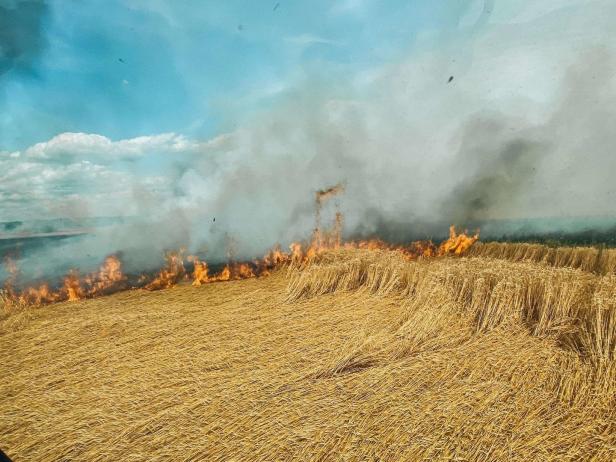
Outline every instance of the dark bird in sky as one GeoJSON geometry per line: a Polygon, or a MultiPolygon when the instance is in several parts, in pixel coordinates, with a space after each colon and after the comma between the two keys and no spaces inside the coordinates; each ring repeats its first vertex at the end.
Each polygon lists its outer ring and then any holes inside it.
{"type": "Polygon", "coordinates": [[[453,76],[450,76],[448,80],[448,83],[452,82],[454,78],[453,76]]]}
{"type": "Polygon", "coordinates": [[[280,4],[279,2],[277,3],[276,3],[273,9],[273,11],[276,11],[278,8],[280,4]]]}
{"type": "Polygon", "coordinates": [[[118,61],[122,63],[126,63],[125,62],[122,58],[118,58],[118,61]]]}

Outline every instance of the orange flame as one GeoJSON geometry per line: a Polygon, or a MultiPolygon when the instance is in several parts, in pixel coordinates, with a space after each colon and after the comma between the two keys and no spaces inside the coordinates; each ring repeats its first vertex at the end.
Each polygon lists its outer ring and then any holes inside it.
{"type": "MultiPolygon", "coordinates": [[[[311,261],[318,255],[328,250],[340,248],[399,251],[408,259],[424,258],[449,255],[463,255],[479,238],[479,233],[470,236],[465,233],[457,234],[454,225],[450,227],[449,238],[437,246],[431,241],[416,241],[405,246],[393,245],[378,239],[360,241],[342,242],[343,214],[336,208],[335,219],[331,230],[321,230],[321,210],[324,203],[344,192],[344,184],[339,184],[332,187],[317,191],[315,195],[315,228],[310,242],[305,246],[297,242],[290,244],[288,253],[281,250],[279,244],[272,248],[262,259],[251,262],[233,262],[236,244],[232,237],[227,236],[227,251],[229,263],[217,274],[210,274],[208,263],[193,255],[187,257],[187,261],[193,265],[192,278],[192,286],[200,286],[208,283],[250,278],[269,275],[271,271],[288,264],[304,264],[311,261]]],[[[122,264],[118,256],[112,255],[106,257],[98,272],[80,279],[76,271],[72,269],[64,279],[62,287],[54,292],[47,283],[23,289],[20,293],[15,288],[19,272],[14,260],[5,259],[5,265],[10,277],[5,281],[3,298],[9,302],[24,305],[36,305],[66,300],[73,301],[108,293],[127,287],[127,278],[122,271],[122,264]]],[[[184,248],[176,252],[165,252],[166,265],[154,276],[143,274],[136,281],[137,287],[142,287],[147,290],[158,290],[172,287],[187,277],[184,261],[184,248]]]]}
{"type": "Polygon", "coordinates": [[[71,270],[63,280],[62,288],[53,291],[48,283],[43,283],[37,286],[31,286],[24,289],[18,294],[14,288],[18,275],[17,267],[13,261],[8,259],[4,262],[10,277],[5,283],[5,289],[9,295],[9,302],[20,305],[37,305],[66,300],[75,301],[88,297],[92,297],[121,288],[120,284],[127,278],[122,274],[121,262],[117,256],[113,255],[106,257],[98,272],[90,274],[81,279],[75,270],[71,270]]]}
{"type": "Polygon", "coordinates": [[[19,298],[19,305],[38,305],[46,303],[50,303],[57,300],[57,295],[52,292],[48,284],[44,283],[38,287],[29,287],[23,292],[19,298]]]}
{"type": "Polygon", "coordinates": [[[192,286],[200,286],[209,282],[210,282],[210,278],[208,274],[208,264],[204,261],[200,261],[198,257],[194,256],[189,256],[188,261],[194,263],[193,278],[192,286]]]}
{"type": "Polygon", "coordinates": [[[72,271],[64,278],[64,289],[66,292],[68,301],[76,301],[85,297],[85,293],[82,287],[78,276],[76,272],[72,271]]]}
{"type": "Polygon", "coordinates": [[[126,278],[122,271],[122,264],[119,258],[115,255],[111,255],[106,257],[98,272],[84,278],[84,283],[88,288],[86,291],[88,296],[94,296],[103,293],[126,280],[126,278]]]}
{"type": "Polygon", "coordinates": [[[214,277],[214,281],[229,281],[231,275],[230,270],[228,266],[225,266],[220,274],[215,279],[214,277]]]}
{"type": "Polygon", "coordinates": [[[243,263],[241,263],[234,266],[234,275],[236,279],[242,279],[251,278],[256,276],[249,264],[243,263]]]}
{"type": "Polygon", "coordinates": [[[147,290],[159,290],[169,288],[177,284],[181,278],[185,275],[185,269],[183,261],[183,254],[184,250],[182,249],[177,252],[167,252],[165,255],[165,259],[167,263],[165,267],[161,269],[157,277],[143,287],[147,290]]]}
{"type": "Polygon", "coordinates": [[[465,232],[461,234],[456,234],[455,226],[451,225],[449,232],[449,239],[445,241],[439,246],[438,253],[440,255],[444,255],[451,254],[460,255],[468,250],[479,238],[479,231],[473,236],[468,236],[465,232]]]}
{"type": "MultiPolygon", "coordinates": [[[[284,252],[277,244],[263,258],[252,262],[235,262],[227,264],[218,274],[210,274],[208,263],[193,255],[187,257],[187,261],[193,264],[192,285],[197,287],[208,283],[267,276],[273,270],[288,264],[306,264],[323,252],[338,248],[399,251],[408,259],[424,258],[451,255],[459,256],[465,253],[479,238],[479,233],[471,236],[465,232],[457,234],[454,225],[450,227],[449,238],[437,246],[431,241],[416,241],[404,246],[390,244],[378,239],[345,242],[341,242],[342,216],[338,211],[332,231],[322,232],[316,229],[312,239],[306,246],[294,241],[289,247],[289,252],[284,252]]],[[[122,273],[122,264],[117,255],[107,256],[98,271],[80,279],[76,270],[71,270],[65,278],[60,289],[53,291],[47,283],[26,288],[20,291],[14,289],[19,273],[14,261],[6,258],[5,265],[10,276],[5,283],[5,298],[8,302],[23,305],[37,305],[62,301],[74,301],[99,295],[126,288],[127,277],[122,273]]],[[[142,287],[147,290],[158,290],[172,287],[188,277],[184,264],[184,248],[176,252],[167,252],[165,256],[166,264],[155,276],[141,275],[137,281],[137,287],[142,287]]],[[[322,195],[326,198],[332,195],[335,191],[324,191],[322,195]]]]}

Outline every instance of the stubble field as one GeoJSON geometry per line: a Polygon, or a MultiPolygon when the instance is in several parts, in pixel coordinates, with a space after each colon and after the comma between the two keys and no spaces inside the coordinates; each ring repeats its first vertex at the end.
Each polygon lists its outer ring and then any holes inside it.
{"type": "Polygon", "coordinates": [[[485,244],[473,246],[469,256],[407,261],[396,251],[345,250],[327,252],[305,267],[282,268],[268,277],[196,286],[183,285],[157,292],[134,290],[94,299],[5,312],[0,322],[0,447],[16,461],[79,460],[188,460],[219,461],[332,460],[360,461],[441,460],[586,460],[609,461],[616,459],[616,283],[614,250],[556,249],[518,244],[485,244]]]}

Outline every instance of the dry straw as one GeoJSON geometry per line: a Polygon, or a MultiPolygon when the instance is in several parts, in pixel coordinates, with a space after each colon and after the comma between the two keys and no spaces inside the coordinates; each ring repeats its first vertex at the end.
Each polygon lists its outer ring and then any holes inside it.
{"type": "Polygon", "coordinates": [[[527,327],[533,335],[554,337],[567,344],[580,354],[598,360],[612,360],[616,358],[616,326],[615,321],[616,277],[598,275],[569,268],[554,268],[525,261],[518,263],[489,258],[442,259],[430,262],[406,262],[394,252],[357,251],[355,259],[339,262],[318,262],[305,269],[291,271],[286,298],[291,301],[305,296],[309,297],[342,290],[363,290],[374,294],[422,297],[424,291],[428,291],[427,303],[434,302],[433,287],[443,288],[450,299],[460,304],[464,310],[472,312],[477,331],[491,330],[508,320],[513,320],[527,327]]]}
{"type": "Polygon", "coordinates": [[[176,460],[205,461],[364,460],[569,461],[611,461],[616,459],[616,276],[596,271],[568,250],[560,252],[569,259],[520,258],[519,250],[498,255],[407,261],[397,252],[353,250],[326,253],[310,264],[275,272],[270,277],[194,287],[182,286],[159,292],[127,291],[112,296],[8,313],[0,322],[0,446],[16,460],[176,460]]]}
{"type": "Polygon", "coordinates": [[[602,247],[550,247],[538,244],[520,243],[506,243],[491,242],[487,243],[476,243],[469,251],[468,256],[497,258],[513,261],[530,261],[544,264],[554,267],[569,267],[602,274],[612,274],[616,272],[616,249],[609,249],[602,247]]]}

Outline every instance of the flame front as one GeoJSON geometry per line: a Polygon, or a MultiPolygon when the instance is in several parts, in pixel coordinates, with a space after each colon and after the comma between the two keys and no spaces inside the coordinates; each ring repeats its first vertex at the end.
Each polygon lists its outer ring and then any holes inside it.
{"type": "MultiPolygon", "coordinates": [[[[290,245],[287,253],[277,244],[263,258],[250,262],[231,262],[224,266],[220,272],[212,274],[207,262],[194,255],[188,256],[186,260],[192,267],[192,274],[187,273],[184,263],[184,249],[174,252],[166,252],[165,257],[166,265],[153,276],[142,275],[133,283],[132,288],[143,288],[147,290],[158,290],[170,288],[184,280],[192,278],[192,285],[196,287],[209,283],[268,276],[274,269],[290,264],[306,264],[323,252],[339,248],[377,250],[389,250],[401,252],[407,259],[427,258],[450,255],[461,256],[479,239],[479,233],[471,236],[466,233],[458,234],[452,224],[449,231],[449,238],[437,246],[431,241],[418,241],[405,245],[393,245],[377,239],[358,241],[342,242],[341,236],[342,224],[342,216],[338,211],[332,231],[323,231],[316,227],[311,240],[307,245],[295,241],[290,245]]],[[[4,299],[10,303],[21,305],[39,305],[62,301],[73,301],[97,296],[128,288],[128,277],[123,273],[121,259],[116,255],[109,255],[104,261],[98,271],[81,278],[75,270],[70,271],[64,279],[62,286],[54,291],[47,282],[34,286],[19,291],[15,288],[19,273],[18,268],[12,260],[5,260],[5,265],[9,275],[4,288],[4,299]]],[[[338,191],[322,191],[321,200],[330,196],[338,191]]]]}
{"type": "Polygon", "coordinates": [[[109,255],[104,261],[98,271],[80,278],[76,270],[72,270],[66,275],[60,288],[56,290],[52,290],[49,283],[45,282],[37,286],[27,287],[18,293],[15,287],[19,274],[13,261],[5,261],[5,265],[10,275],[9,279],[5,282],[5,290],[8,295],[8,302],[19,305],[39,305],[62,301],[75,301],[85,298],[90,298],[124,289],[126,278],[122,271],[122,263],[116,255],[109,255]]]}

